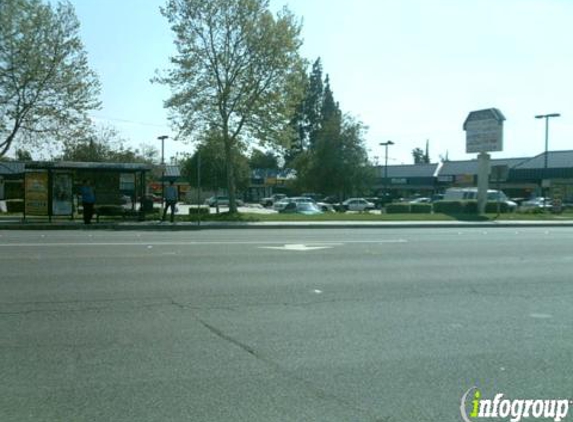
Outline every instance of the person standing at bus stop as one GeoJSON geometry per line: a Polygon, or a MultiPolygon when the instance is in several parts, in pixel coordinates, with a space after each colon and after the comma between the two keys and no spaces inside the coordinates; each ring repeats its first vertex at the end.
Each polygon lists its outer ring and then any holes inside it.
{"type": "Polygon", "coordinates": [[[82,183],[80,190],[81,198],[83,209],[83,220],[86,225],[91,224],[91,220],[94,214],[95,196],[93,188],[91,185],[89,180],[85,179],[82,183]]]}
{"type": "Polygon", "coordinates": [[[171,208],[171,222],[174,223],[174,218],[175,210],[178,199],[178,192],[176,186],[174,186],[174,182],[170,180],[169,186],[165,187],[164,198],[166,202],[165,208],[163,214],[162,221],[165,221],[166,215],[168,208],[171,208]]]}

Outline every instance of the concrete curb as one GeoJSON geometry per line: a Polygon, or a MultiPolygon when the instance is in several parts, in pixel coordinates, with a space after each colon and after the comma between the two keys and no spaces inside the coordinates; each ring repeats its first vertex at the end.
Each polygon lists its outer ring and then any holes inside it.
{"type": "Polygon", "coordinates": [[[456,221],[418,222],[414,221],[410,222],[255,222],[251,223],[231,222],[207,222],[199,224],[186,222],[172,224],[168,223],[146,222],[136,223],[123,222],[113,223],[97,223],[87,226],[81,223],[65,223],[61,222],[55,223],[30,223],[12,222],[0,223],[0,230],[97,230],[120,231],[186,231],[232,229],[327,229],[331,228],[346,229],[384,229],[411,228],[415,229],[424,228],[488,228],[567,227],[573,227],[573,221],[528,221],[470,222],[456,221]]]}

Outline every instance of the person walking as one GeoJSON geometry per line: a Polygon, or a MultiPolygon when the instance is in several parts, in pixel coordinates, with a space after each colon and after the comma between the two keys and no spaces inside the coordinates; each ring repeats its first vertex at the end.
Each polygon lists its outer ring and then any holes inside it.
{"type": "Polygon", "coordinates": [[[164,197],[166,203],[165,208],[163,214],[162,221],[165,221],[166,215],[168,208],[171,208],[171,222],[174,223],[174,218],[175,210],[178,199],[178,192],[176,186],[174,186],[174,182],[170,180],[169,185],[165,188],[164,197]]]}
{"type": "Polygon", "coordinates": [[[91,224],[91,220],[94,214],[95,196],[94,191],[91,185],[89,180],[85,179],[82,183],[80,190],[81,198],[83,209],[83,219],[85,224],[87,225],[91,224]]]}

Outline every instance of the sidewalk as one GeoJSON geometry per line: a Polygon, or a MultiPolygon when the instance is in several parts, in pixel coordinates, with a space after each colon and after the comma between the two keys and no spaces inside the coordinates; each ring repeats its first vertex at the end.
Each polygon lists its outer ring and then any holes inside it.
{"type": "Polygon", "coordinates": [[[81,220],[58,220],[50,222],[46,221],[30,221],[22,222],[20,218],[0,216],[0,230],[90,230],[143,231],[147,230],[164,231],[169,231],[229,229],[310,229],[343,228],[369,228],[373,229],[410,228],[485,228],[518,227],[522,228],[529,227],[573,227],[573,220],[557,221],[553,220],[541,221],[489,221],[485,222],[465,221],[347,221],[303,222],[200,222],[178,222],[174,223],[154,221],[139,222],[135,221],[124,221],[93,223],[87,227],[81,220]]]}

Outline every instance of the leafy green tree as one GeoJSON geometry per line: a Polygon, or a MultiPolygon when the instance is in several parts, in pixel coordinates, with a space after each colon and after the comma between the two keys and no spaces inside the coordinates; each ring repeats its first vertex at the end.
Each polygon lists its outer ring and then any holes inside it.
{"type": "Polygon", "coordinates": [[[15,157],[17,161],[32,161],[33,158],[31,153],[27,150],[22,148],[20,148],[16,150],[15,157]]]}
{"type": "Polygon", "coordinates": [[[67,161],[92,162],[112,162],[135,163],[153,163],[158,155],[158,149],[153,147],[142,145],[141,149],[133,149],[125,146],[126,141],[120,137],[119,133],[114,128],[106,126],[89,127],[83,138],[69,142],[64,142],[64,147],[62,155],[57,158],[67,161]]]}
{"type": "Polygon", "coordinates": [[[249,165],[251,169],[278,169],[279,165],[277,156],[271,151],[264,152],[258,149],[254,149],[251,154],[249,158],[249,165]]]}
{"type": "MultiPolygon", "coordinates": [[[[200,164],[200,171],[201,187],[216,191],[226,186],[227,174],[226,158],[224,153],[222,137],[215,130],[211,130],[205,135],[198,145],[195,153],[191,156],[181,161],[180,165],[182,175],[192,186],[198,186],[198,175],[197,168],[199,162],[200,164]]],[[[239,191],[247,189],[250,179],[250,169],[248,159],[240,152],[239,148],[235,148],[233,152],[233,159],[235,166],[236,186],[239,191]]]]}
{"type": "Polygon", "coordinates": [[[61,140],[87,124],[87,111],[100,107],[98,98],[100,87],[96,74],[89,68],[86,53],[79,36],[79,24],[72,6],[69,2],[52,3],[39,0],[1,0],[0,5],[0,157],[6,154],[15,141],[27,149],[57,140],[61,140]]]}
{"type": "Polygon", "coordinates": [[[171,86],[172,95],[165,104],[171,109],[180,137],[192,137],[214,127],[221,133],[226,170],[227,184],[230,201],[230,212],[235,213],[237,209],[235,198],[235,149],[244,150],[238,139],[256,140],[261,143],[282,144],[289,140],[288,125],[298,100],[303,71],[298,51],[301,44],[300,35],[300,25],[290,11],[285,8],[275,16],[269,10],[269,0],[168,0],[166,7],[161,9],[163,14],[168,20],[176,38],[177,55],[172,58],[173,68],[155,80],[171,86]]]}

